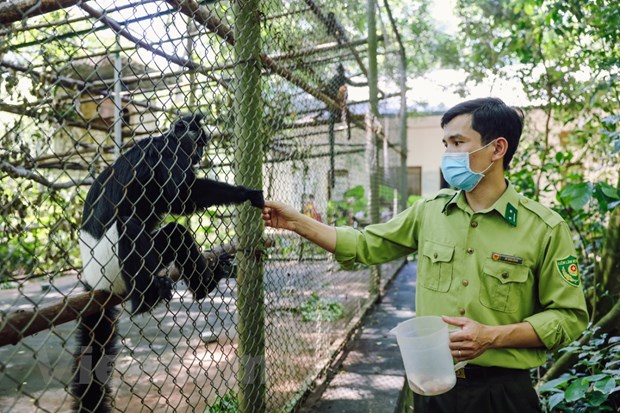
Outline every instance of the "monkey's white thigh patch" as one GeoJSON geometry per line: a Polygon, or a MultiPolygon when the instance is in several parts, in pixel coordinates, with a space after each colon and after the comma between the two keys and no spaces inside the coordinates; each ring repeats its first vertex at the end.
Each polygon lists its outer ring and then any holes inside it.
{"type": "Polygon", "coordinates": [[[80,237],[79,241],[81,258],[83,263],[82,278],[92,289],[111,291],[116,294],[123,295],[126,293],[126,286],[124,281],[121,276],[121,272],[120,263],[118,255],[118,248],[119,234],[116,222],[106,232],[101,239],[96,239],[91,235],[84,231],[80,231],[80,237]]]}

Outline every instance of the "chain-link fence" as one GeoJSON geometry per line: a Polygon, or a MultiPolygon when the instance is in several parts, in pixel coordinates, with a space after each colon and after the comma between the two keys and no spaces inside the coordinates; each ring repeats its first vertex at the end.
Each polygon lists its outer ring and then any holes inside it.
{"type": "Polygon", "coordinates": [[[7,0],[0,5],[0,412],[64,412],[74,408],[104,411],[107,404],[117,411],[290,412],[338,353],[381,287],[400,267],[399,261],[377,269],[341,270],[329,255],[294,234],[263,228],[259,210],[247,204],[216,206],[226,200],[259,202],[255,192],[240,189],[229,191],[204,182],[205,178],[264,191],[265,198],[279,200],[329,224],[360,226],[389,218],[403,206],[403,143],[399,41],[385,3],[353,2],[346,5],[322,0],[229,2],[205,0],[7,0]],[[199,299],[211,288],[200,281],[220,281],[205,299],[199,299]],[[205,259],[190,259],[200,251],[205,259]],[[162,279],[178,280],[172,287],[162,279]]]}

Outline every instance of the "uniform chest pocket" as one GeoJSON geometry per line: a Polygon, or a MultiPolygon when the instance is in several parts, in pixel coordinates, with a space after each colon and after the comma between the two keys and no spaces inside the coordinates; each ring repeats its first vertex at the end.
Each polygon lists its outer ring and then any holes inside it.
{"type": "Polygon", "coordinates": [[[486,307],[499,311],[509,313],[517,311],[522,304],[523,306],[523,301],[528,295],[527,288],[531,284],[527,282],[529,277],[529,267],[522,265],[516,265],[499,262],[488,259],[483,266],[483,273],[481,277],[480,292],[480,302],[486,307]]]}
{"type": "Polygon", "coordinates": [[[422,253],[422,259],[420,263],[419,276],[419,281],[421,286],[430,290],[441,292],[447,292],[451,285],[453,273],[453,265],[454,247],[427,241],[424,245],[422,253]]]}

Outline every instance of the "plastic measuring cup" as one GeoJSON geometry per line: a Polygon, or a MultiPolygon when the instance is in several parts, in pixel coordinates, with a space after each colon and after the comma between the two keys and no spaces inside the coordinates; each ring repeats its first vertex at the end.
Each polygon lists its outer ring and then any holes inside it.
{"type": "Polygon", "coordinates": [[[460,362],[454,365],[449,346],[449,338],[448,325],[438,316],[424,316],[415,318],[402,322],[390,331],[397,339],[404,365],[409,386],[415,393],[426,396],[431,396],[444,393],[453,388],[456,383],[455,371],[467,364],[467,362],[460,362]]]}

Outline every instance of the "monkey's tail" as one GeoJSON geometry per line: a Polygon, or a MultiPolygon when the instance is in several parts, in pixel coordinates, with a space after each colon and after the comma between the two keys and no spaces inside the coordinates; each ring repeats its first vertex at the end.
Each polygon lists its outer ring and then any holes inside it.
{"type": "Polygon", "coordinates": [[[119,312],[116,308],[108,308],[99,313],[82,317],[79,323],[76,336],[77,348],[74,359],[73,374],[73,381],[71,391],[74,398],[73,405],[73,411],[80,413],[107,413],[111,411],[111,391],[110,384],[115,358],[118,352],[117,345],[118,338],[116,328],[116,322],[119,312]]]}

